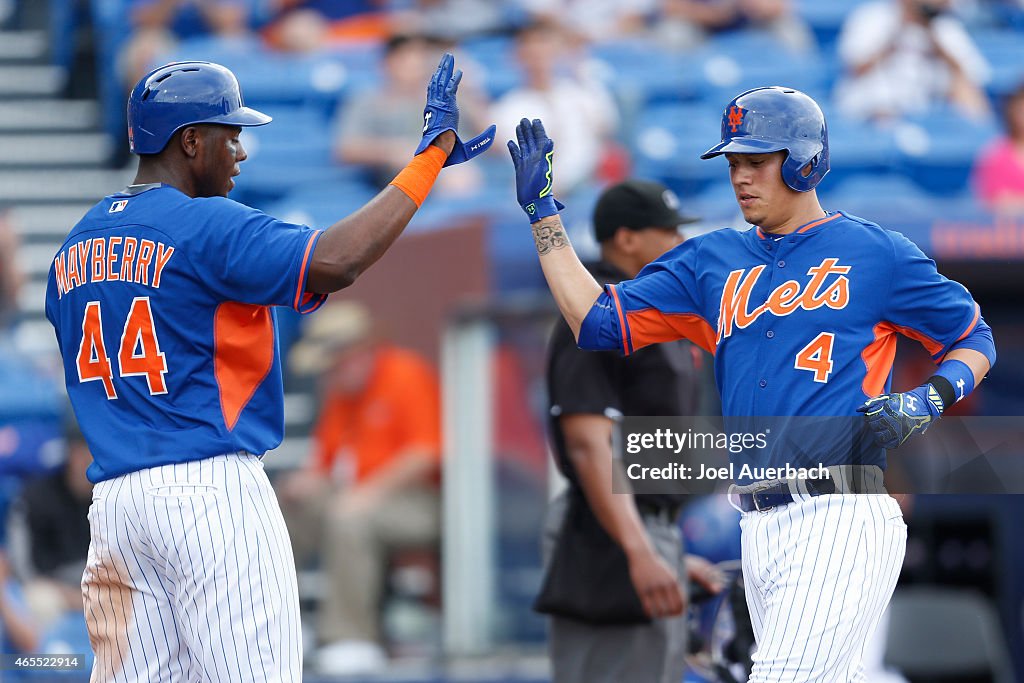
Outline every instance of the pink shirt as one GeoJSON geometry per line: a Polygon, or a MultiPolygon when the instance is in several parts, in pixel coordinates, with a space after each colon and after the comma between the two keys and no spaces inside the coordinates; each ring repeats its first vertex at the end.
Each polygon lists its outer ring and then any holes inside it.
{"type": "Polygon", "coordinates": [[[982,200],[988,203],[1014,198],[1024,200],[1024,158],[1016,150],[1009,138],[1002,137],[988,145],[978,157],[973,172],[973,183],[975,191],[982,200]]]}

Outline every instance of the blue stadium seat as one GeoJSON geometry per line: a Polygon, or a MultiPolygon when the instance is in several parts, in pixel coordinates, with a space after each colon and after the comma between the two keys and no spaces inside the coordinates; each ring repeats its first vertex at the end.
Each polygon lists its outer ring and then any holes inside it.
{"type": "Polygon", "coordinates": [[[935,213],[934,205],[936,198],[906,176],[896,173],[883,173],[875,175],[863,175],[846,180],[835,188],[822,187],[819,194],[823,207],[830,211],[841,210],[874,221],[884,222],[884,217],[893,215],[926,217],[935,213]]]}
{"type": "Polygon", "coordinates": [[[829,49],[834,45],[845,18],[856,5],[861,4],[863,0],[797,0],[793,3],[795,12],[809,24],[823,50],[829,49]]]}
{"type": "Polygon", "coordinates": [[[357,182],[340,182],[323,181],[318,184],[312,184],[291,193],[281,200],[266,207],[265,212],[283,220],[305,224],[318,229],[324,229],[362,207],[366,203],[376,194],[375,190],[365,184],[357,182]]]}
{"type": "Polygon", "coordinates": [[[237,187],[232,197],[249,205],[264,206],[282,198],[290,192],[310,184],[360,182],[365,178],[362,169],[339,165],[331,157],[332,136],[330,121],[323,111],[316,107],[272,104],[260,108],[275,119],[268,125],[246,129],[240,137],[250,158],[241,166],[242,173],[236,180],[237,187]]]}
{"type": "Polygon", "coordinates": [[[474,39],[459,45],[455,54],[456,60],[474,83],[482,83],[489,97],[496,99],[513,89],[520,86],[522,82],[522,75],[516,66],[513,41],[507,37],[498,36],[474,39]],[[482,69],[482,73],[476,73],[472,70],[478,67],[482,69]],[[463,55],[469,59],[463,62],[463,55]]]}
{"type": "Polygon", "coordinates": [[[1021,56],[1024,52],[1022,31],[1018,30],[997,29],[972,32],[972,35],[979,49],[988,61],[992,71],[992,76],[987,86],[989,93],[995,97],[1004,96],[1024,82],[1024,60],[1021,56]]]}
{"type": "Polygon", "coordinates": [[[699,61],[693,53],[669,52],[647,42],[637,41],[618,41],[597,44],[590,51],[599,74],[621,99],[630,102],[650,103],[677,102],[695,98],[698,94],[698,88],[702,78],[699,61]]]}
{"type": "Polygon", "coordinates": [[[201,38],[181,42],[170,57],[175,60],[203,60],[217,62],[231,69],[239,79],[247,103],[258,106],[278,103],[311,105],[330,110],[341,96],[350,89],[359,87],[376,76],[376,52],[371,49],[356,49],[314,53],[310,55],[291,55],[273,52],[265,48],[259,38],[232,40],[201,38]]]}
{"type": "Polygon", "coordinates": [[[649,107],[638,116],[631,144],[636,166],[634,174],[663,182],[682,196],[690,196],[699,193],[711,182],[722,177],[725,172],[723,164],[700,160],[699,155],[719,141],[721,133],[721,113],[723,105],[685,104],[662,104],[649,107]]]}
{"type": "Polygon", "coordinates": [[[913,119],[897,129],[895,136],[898,154],[896,167],[934,194],[945,196],[961,194],[967,191],[970,170],[979,151],[999,132],[993,123],[972,121],[950,110],[940,110],[923,117],[913,119]]]}
{"type": "Polygon", "coordinates": [[[830,154],[830,172],[823,182],[823,190],[843,184],[849,178],[865,175],[872,175],[888,173],[896,166],[896,145],[893,131],[865,122],[848,119],[833,115],[826,105],[825,109],[829,130],[830,154]]]}

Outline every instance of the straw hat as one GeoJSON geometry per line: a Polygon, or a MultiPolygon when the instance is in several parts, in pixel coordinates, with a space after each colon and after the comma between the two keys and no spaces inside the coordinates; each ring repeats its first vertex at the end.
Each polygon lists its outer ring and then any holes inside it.
{"type": "Polygon", "coordinates": [[[293,346],[289,357],[291,368],[294,372],[301,374],[320,374],[328,368],[337,352],[370,338],[373,326],[369,311],[363,305],[349,301],[325,305],[320,311],[314,314],[301,339],[293,346]]]}

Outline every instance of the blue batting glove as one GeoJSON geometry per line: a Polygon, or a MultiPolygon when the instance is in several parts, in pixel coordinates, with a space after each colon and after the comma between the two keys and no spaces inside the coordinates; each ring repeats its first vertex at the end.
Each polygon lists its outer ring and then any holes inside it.
{"type": "Polygon", "coordinates": [[[517,144],[510,140],[508,146],[515,168],[518,201],[532,224],[545,217],[557,214],[565,206],[555,199],[552,194],[552,175],[553,141],[548,137],[540,120],[535,118],[532,122],[523,117],[516,129],[517,144]]]}
{"type": "Polygon", "coordinates": [[[924,433],[932,423],[940,418],[943,410],[943,403],[938,393],[929,382],[908,392],[883,395],[872,398],[856,410],[864,414],[868,427],[873,431],[876,444],[886,449],[894,449],[902,445],[916,431],[924,433]]]}
{"type": "Polygon", "coordinates": [[[454,57],[449,53],[445,53],[427,88],[427,102],[424,111],[423,137],[414,154],[420,154],[443,132],[450,130],[456,133],[456,142],[444,165],[449,166],[467,161],[487,150],[493,142],[496,128],[492,125],[480,135],[464,143],[458,136],[459,111],[456,99],[457,89],[463,74],[461,70],[454,70],[454,57]]]}

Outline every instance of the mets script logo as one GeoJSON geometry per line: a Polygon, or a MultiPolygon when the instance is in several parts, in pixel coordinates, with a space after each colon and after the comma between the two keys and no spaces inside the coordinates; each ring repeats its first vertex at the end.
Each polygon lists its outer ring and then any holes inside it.
{"type": "Polygon", "coordinates": [[[749,326],[763,314],[769,312],[779,317],[786,316],[801,308],[809,311],[825,306],[836,310],[845,308],[849,302],[849,281],[846,276],[852,267],[839,265],[837,258],[825,258],[819,266],[810,267],[806,274],[812,277],[805,285],[794,279],[781,284],[771,292],[764,303],[750,310],[751,296],[758,279],[767,266],[759,265],[749,270],[742,269],[731,271],[728,276],[723,291],[720,308],[717,336],[719,342],[731,335],[734,328],[743,329],[749,326]]]}
{"type": "Polygon", "coordinates": [[[745,110],[739,106],[733,105],[728,109],[728,124],[731,129],[734,134],[743,123],[743,121],[745,110]]]}

